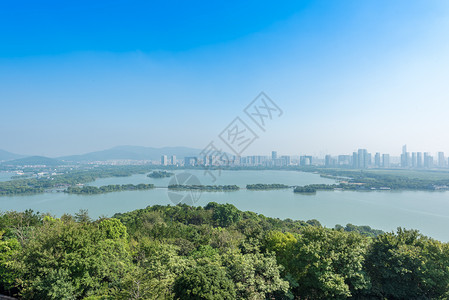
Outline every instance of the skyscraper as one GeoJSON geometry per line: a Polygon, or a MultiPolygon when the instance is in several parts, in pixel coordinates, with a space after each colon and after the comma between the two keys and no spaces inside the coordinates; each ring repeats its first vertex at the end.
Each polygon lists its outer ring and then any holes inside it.
{"type": "Polygon", "coordinates": [[[433,166],[433,157],[429,154],[431,153],[425,152],[424,155],[424,167],[427,168],[432,168],[433,166]]]}
{"type": "Polygon", "coordinates": [[[289,156],[282,156],[281,158],[282,162],[281,165],[284,166],[289,166],[291,163],[291,157],[289,156]]]}
{"type": "Polygon", "coordinates": [[[417,160],[416,167],[418,168],[422,168],[423,166],[423,159],[422,152],[417,152],[417,160]]]}
{"type": "Polygon", "coordinates": [[[312,165],[312,156],[300,156],[300,164],[301,166],[305,166],[312,165]]]}
{"type": "Polygon", "coordinates": [[[407,151],[407,147],[405,144],[402,148],[401,161],[401,167],[405,168],[409,167],[409,153],[407,151]]]}
{"type": "Polygon", "coordinates": [[[277,151],[272,151],[272,160],[276,160],[277,158],[277,151]]]}
{"type": "Polygon", "coordinates": [[[363,169],[368,167],[369,163],[370,156],[368,154],[366,149],[358,149],[358,168],[363,169]]]}
{"type": "Polygon", "coordinates": [[[445,167],[446,163],[445,156],[444,157],[444,152],[438,152],[438,166],[441,167],[445,167]]]}
{"type": "Polygon", "coordinates": [[[412,152],[411,167],[416,168],[417,166],[417,157],[416,152],[412,152]]]}
{"type": "Polygon", "coordinates": [[[168,165],[168,162],[167,155],[162,155],[161,158],[161,165],[166,166],[168,165]]]}
{"type": "Polygon", "coordinates": [[[389,168],[390,166],[390,158],[389,154],[383,154],[382,157],[382,166],[385,168],[389,168]]]}
{"type": "Polygon", "coordinates": [[[347,166],[351,165],[351,158],[353,158],[349,155],[339,155],[338,158],[338,165],[343,166],[341,165],[345,165],[347,166]]]}
{"type": "Polygon", "coordinates": [[[352,159],[352,165],[354,169],[355,169],[359,168],[358,161],[358,156],[357,152],[353,152],[352,159]]]}
{"type": "Polygon", "coordinates": [[[171,157],[171,163],[172,165],[176,165],[177,163],[176,157],[177,156],[173,155],[171,157]]]}
{"type": "Polygon", "coordinates": [[[379,168],[380,166],[381,168],[381,157],[379,152],[378,151],[375,155],[375,167],[379,168]]]}

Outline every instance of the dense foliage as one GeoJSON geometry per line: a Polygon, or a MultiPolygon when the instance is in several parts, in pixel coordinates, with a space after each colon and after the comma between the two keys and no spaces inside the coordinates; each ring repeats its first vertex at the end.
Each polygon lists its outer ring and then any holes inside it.
{"type": "Polygon", "coordinates": [[[339,179],[350,184],[344,184],[339,187],[346,189],[355,183],[360,183],[363,185],[356,186],[352,186],[352,189],[375,189],[384,188],[410,190],[434,190],[440,187],[448,188],[449,184],[448,173],[436,172],[427,171],[421,175],[418,171],[406,173],[400,170],[380,171],[349,170],[329,169],[318,169],[318,172],[324,177],[339,179]]]}
{"type": "Polygon", "coordinates": [[[294,193],[316,193],[316,188],[306,185],[307,186],[298,186],[294,188],[294,193]]]}
{"type": "Polygon", "coordinates": [[[189,185],[173,184],[168,186],[168,189],[177,190],[191,190],[210,191],[236,191],[240,189],[237,185],[189,185]]]}
{"type": "Polygon", "coordinates": [[[38,178],[18,179],[4,182],[0,182],[0,196],[7,195],[31,194],[42,193],[49,189],[64,188],[78,184],[82,184],[94,181],[99,178],[116,177],[123,177],[130,176],[133,174],[143,174],[147,172],[149,167],[147,166],[121,166],[117,167],[100,167],[83,170],[71,170],[66,173],[57,175],[49,175],[46,177],[38,178]]]}
{"type": "Polygon", "coordinates": [[[153,171],[147,175],[147,177],[154,178],[165,178],[170,177],[175,175],[176,174],[171,172],[165,171],[153,171]]]}
{"type": "Polygon", "coordinates": [[[265,190],[282,189],[286,189],[290,187],[288,185],[280,184],[249,184],[245,187],[249,190],[265,190]]]}
{"type": "Polygon", "coordinates": [[[24,299],[347,299],[446,299],[449,295],[449,245],[427,238],[412,230],[398,229],[397,233],[383,233],[367,227],[360,227],[349,224],[332,229],[324,228],[316,220],[304,221],[281,220],[239,210],[230,204],[209,203],[205,208],[184,205],[172,206],[154,206],[92,221],[85,210],[74,215],[64,215],[59,219],[30,211],[4,213],[0,215],[0,294],[14,295],[24,299]]]}
{"type": "Polygon", "coordinates": [[[110,185],[98,187],[93,186],[73,187],[68,187],[64,192],[71,194],[91,195],[92,194],[100,194],[112,192],[127,191],[142,190],[146,190],[154,188],[154,184],[139,184],[135,185],[131,184],[126,184],[122,185],[110,185]]]}

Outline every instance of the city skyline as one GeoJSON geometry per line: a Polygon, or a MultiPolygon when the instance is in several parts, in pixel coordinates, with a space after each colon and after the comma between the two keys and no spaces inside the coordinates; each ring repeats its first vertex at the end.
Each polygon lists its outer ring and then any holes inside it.
{"type": "Polygon", "coordinates": [[[318,166],[323,165],[326,167],[340,167],[357,169],[380,168],[426,169],[439,168],[449,168],[449,157],[445,156],[444,152],[438,152],[436,158],[428,152],[407,152],[407,145],[402,145],[402,154],[398,157],[385,153],[375,152],[374,154],[365,149],[359,149],[351,154],[341,154],[334,156],[327,154],[323,157],[315,157],[312,155],[303,154],[299,155],[278,155],[278,151],[275,150],[271,151],[271,155],[255,155],[239,156],[218,152],[218,155],[207,155],[187,156],[180,160],[176,160],[176,156],[172,156],[171,160],[168,160],[168,155],[161,155],[160,164],[164,166],[170,165],[197,166],[255,166],[272,167],[301,166],[318,166]]]}

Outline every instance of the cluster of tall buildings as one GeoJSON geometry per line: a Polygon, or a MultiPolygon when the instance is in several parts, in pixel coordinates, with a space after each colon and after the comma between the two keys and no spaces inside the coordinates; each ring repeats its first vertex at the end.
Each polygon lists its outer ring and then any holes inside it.
{"type": "Polygon", "coordinates": [[[406,168],[431,168],[435,167],[442,168],[449,166],[449,163],[445,157],[444,152],[438,152],[436,161],[434,163],[434,157],[430,153],[426,152],[422,153],[423,152],[413,152],[411,153],[407,151],[407,147],[405,144],[402,148],[401,161],[401,167],[406,168]]]}
{"type": "Polygon", "coordinates": [[[166,166],[170,165],[174,165],[174,166],[178,165],[178,163],[175,155],[172,155],[170,158],[170,160],[167,155],[162,155],[161,158],[161,165],[166,166]]]}
{"type": "Polygon", "coordinates": [[[329,155],[325,155],[325,167],[333,167],[344,166],[358,169],[373,168],[388,168],[392,167],[411,168],[445,168],[449,166],[449,162],[446,158],[443,152],[438,152],[437,163],[434,163],[434,157],[428,152],[413,152],[411,153],[407,151],[407,146],[404,145],[398,162],[391,163],[390,158],[390,154],[382,154],[378,152],[374,154],[374,156],[365,149],[359,149],[351,155],[340,155],[336,157],[329,155]]]}
{"type": "Polygon", "coordinates": [[[310,155],[292,156],[284,155],[279,156],[277,151],[272,151],[271,156],[256,155],[239,157],[235,156],[228,156],[224,157],[214,156],[197,156],[185,157],[181,160],[177,160],[175,155],[169,156],[162,154],[160,164],[164,166],[172,165],[175,166],[208,166],[225,165],[234,166],[263,167],[282,167],[295,165],[300,166],[323,165],[327,167],[336,167],[360,169],[373,168],[445,168],[449,167],[449,160],[445,157],[444,152],[438,152],[436,159],[428,152],[407,152],[407,145],[403,145],[400,157],[394,156],[390,156],[390,154],[377,152],[373,154],[366,149],[359,149],[351,154],[347,154],[334,156],[328,154],[324,157],[313,157],[310,155]]]}
{"type": "Polygon", "coordinates": [[[338,155],[337,157],[333,157],[330,155],[325,155],[325,167],[336,167],[340,166],[351,167],[357,169],[363,169],[371,167],[384,168],[390,168],[390,155],[377,152],[374,156],[365,149],[358,149],[358,151],[351,154],[353,155],[338,155]]]}
{"type": "Polygon", "coordinates": [[[266,167],[281,167],[293,165],[298,165],[307,166],[312,165],[314,161],[313,157],[308,155],[292,157],[293,156],[284,155],[278,156],[277,151],[272,151],[271,156],[266,156],[258,155],[238,157],[236,156],[228,156],[224,157],[216,156],[196,156],[186,157],[182,160],[176,160],[176,156],[171,156],[170,160],[167,155],[162,155],[161,158],[160,164],[164,166],[172,165],[195,166],[210,166],[219,165],[242,166],[246,166],[255,167],[259,166],[266,167]]]}

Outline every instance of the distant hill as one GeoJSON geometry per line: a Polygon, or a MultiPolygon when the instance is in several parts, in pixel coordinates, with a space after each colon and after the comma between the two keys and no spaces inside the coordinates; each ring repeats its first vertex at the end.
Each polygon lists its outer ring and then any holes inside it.
{"type": "Polygon", "coordinates": [[[22,155],[21,155],[13,153],[3,150],[0,149],[0,161],[7,161],[22,158],[26,156],[22,155]]]}
{"type": "Polygon", "coordinates": [[[187,156],[196,156],[202,151],[199,149],[184,147],[169,147],[157,148],[137,146],[119,146],[110,149],[94,152],[87,153],[82,155],[76,155],[60,157],[58,159],[65,161],[77,162],[96,161],[116,160],[120,159],[139,160],[160,160],[162,155],[168,155],[166,156],[176,155],[177,159],[181,159],[187,156]]]}
{"type": "Polygon", "coordinates": [[[27,157],[13,160],[1,163],[4,165],[12,165],[16,166],[31,165],[41,165],[52,166],[56,166],[64,164],[65,163],[57,159],[40,156],[29,156],[31,157],[27,157]]]}

